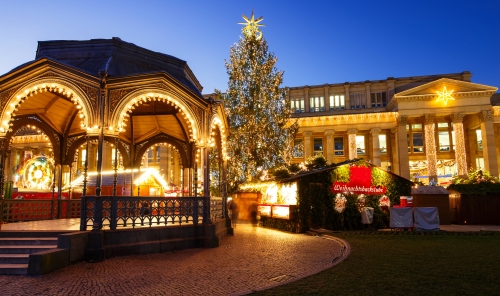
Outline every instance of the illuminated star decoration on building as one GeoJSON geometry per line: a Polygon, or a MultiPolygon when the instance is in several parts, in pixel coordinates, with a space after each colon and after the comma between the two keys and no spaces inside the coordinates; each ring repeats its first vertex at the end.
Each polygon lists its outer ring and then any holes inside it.
{"type": "Polygon", "coordinates": [[[449,99],[450,100],[456,100],[451,95],[453,92],[453,90],[447,91],[446,86],[444,86],[443,89],[443,91],[436,91],[438,95],[438,100],[437,98],[436,102],[443,101],[444,105],[447,105],[449,99]]]}
{"type": "Polygon", "coordinates": [[[264,20],[262,16],[257,19],[254,18],[254,13],[252,10],[252,14],[250,19],[244,15],[242,15],[242,16],[245,21],[246,22],[241,22],[237,24],[246,25],[242,29],[243,34],[248,38],[255,36],[256,40],[260,40],[262,37],[262,31],[258,28],[265,25],[259,23],[264,20]]]}

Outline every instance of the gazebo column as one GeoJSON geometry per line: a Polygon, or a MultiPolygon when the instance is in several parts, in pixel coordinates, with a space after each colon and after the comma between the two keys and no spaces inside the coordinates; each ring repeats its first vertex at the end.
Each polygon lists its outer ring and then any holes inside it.
{"type": "MultiPolygon", "coordinates": [[[[0,138],[0,150],[1,148],[0,157],[0,199],[4,199],[4,185],[5,177],[4,173],[5,169],[5,158],[6,152],[8,145],[8,143],[4,137],[0,138]]],[[[0,213],[0,216],[3,217],[3,213],[0,213]]]]}
{"type": "Polygon", "coordinates": [[[435,116],[431,114],[426,114],[424,117],[425,146],[425,148],[428,170],[428,175],[429,185],[431,181],[438,182],[437,165],[436,145],[435,138],[435,116]]]}
{"type": "Polygon", "coordinates": [[[334,130],[325,130],[324,134],[325,134],[327,139],[327,143],[326,147],[327,147],[326,151],[326,155],[327,163],[333,163],[334,161],[334,138],[333,140],[334,134],[334,130]]]}
{"type": "Polygon", "coordinates": [[[349,129],[347,130],[348,138],[348,157],[350,160],[358,158],[357,157],[357,152],[356,139],[357,129],[349,129]]]}
{"type": "Polygon", "coordinates": [[[489,110],[487,111],[481,111],[478,115],[481,125],[482,142],[485,170],[489,171],[492,176],[498,176],[499,172],[498,167],[498,162],[496,153],[495,138],[494,131],[493,112],[489,110]]]}
{"type": "Polygon", "coordinates": [[[406,128],[407,120],[407,116],[400,116],[398,119],[397,137],[397,141],[399,161],[399,175],[405,178],[410,179],[409,161],[408,146],[407,133],[406,128]]]}
{"type": "Polygon", "coordinates": [[[452,124],[455,136],[455,159],[457,167],[458,175],[461,177],[465,177],[467,174],[467,164],[466,155],[465,138],[463,125],[463,121],[464,113],[455,113],[451,115],[452,124]]]}
{"type": "Polygon", "coordinates": [[[372,146],[373,164],[380,167],[381,166],[380,151],[379,132],[380,134],[381,130],[380,128],[372,128],[370,132],[372,136],[372,146]]]}
{"type": "MultiPolygon", "coordinates": [[[[18,153],[18,150],[14,148],[12,148],[9,155],[9,168],[13,168],[16,163],[16,157],[18,153]]],[[[14,177],[14,173],[12,173],[12,170],[8,170],[7,176],[6,176],[8,180],[15,181],[14,177]]]]}

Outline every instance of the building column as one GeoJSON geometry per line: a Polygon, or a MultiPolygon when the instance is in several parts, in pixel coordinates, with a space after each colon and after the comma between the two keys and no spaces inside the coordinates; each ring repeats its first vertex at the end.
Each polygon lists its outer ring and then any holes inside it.
{"type": "Polygon", "coordinates": [[[391,137],[390,141],[391,145],[391,172],[392,172],[399,175],[400,170],[399,167],[399,156],[398,143],[397,138],[398,140],[397,133],[398,128],[392,128],[391,131],[391,137]]]}
{"type": "Polygon", "coordinates": [[[468,160],[468,167],[473,170],[476,170],[476,158],[478,154],[477,140],[476,131],[475,129],[467,129],[467,137],[469,148],[469,152],[467,160],[468,160]]]}
{"type": "Polygon", "coordinates": [[[386,85],[387,97],[386,96],[387,102],[387,106],[389,103],[390,99],[394,96],[395,92],[395,79],[392,77],[388,77],[386,81],[386,85]]]}
{"type": "Polygon", "coordinates": [[[365,97],[366,108],[368,109],[372,108],[371,103],[371,84],[368,80],[365,84],[365,97]]]}
{"type": "Polygon", "coordinates": [[[309,94],[309,90],[308,86],[305,86],[304,89],[304,104],[305,112],[310,112],[310,105],[309,94]]]}
{"type": "Polygon", "coordinates": [[[373,160],[373,164],[380,167],[381,166],[380,151],[379,132],[380,134],[381,130],[380,128],[372,128],[370,132],[372,136],[372,150],[373,160]]]}
{"type": "Polygon", "coordinates": [[[324,97],[325,111],[330,111],[330,107],[329,92],[329,88],[330,88],[328,84],[325,84],[324,89],[324,97]]]}
{"type": "Polygon", "coordinates": [[[326,150],[326,155],[327,163],[333,163],[334,161],[334,140],[333,138],[334,134],[334,130],[325,130],[324,135],[325,133],[327,141],[326,150]]]}
{"type": "Polygon", "coordinates": [[[348,138],[348,146],[349,152],[348,157],[350,160],[358,158],[357,157],[356,137],[357,129],[349,129],[347,130],[348,138]]]}
{"type": "Polygon", "coordinates": [[[344,83],[345,97],[345,110],[351,109],[350,108],[350,86],[348,82],[346,82],[344,83]]]}
{"type": "Polygon", "coordinates": [[[401,116],[398,118],[397,141],[398,150],[399,164],[399,175],[405,178],[410,179],[409,161],[408,146],[406,126],[407,122],[407,116],[401,116]]]}
{"type": "Polygon", "coordinates": [[[458,175],[462,177],[467,176],[467,166],[466,155],[465,138],[463,126],[463,121],[464,113],[453,113],[451,117],[453,128],[455,135],[455,159],[457,167],[458,175]]]}
{"type": "Polygon", "coordinates": [[[304,155],[305,159],[312,156],[313,155],[312,148],[312,131],[305,131],[303,132],[304,140],[304,155]]]}
{"type": "Polygon", "coordinates": [[[496,156],[495,137],[494,133],[493,112],[489,110],[487,111],[481,111],[478,115],[481,125],[482,141],[484,162],[485,168],[492,176],[497,176],[499,175],[497,155],[496,156]]]}
{"type": "Polygon", "coordinates": [[[426,114],[424,117],[424,136],[426,157],[427,161],[428,173],[429,185],[431,181],[438,182],[437,167],[436,145],[435,140],[435,116],[432,114],[426,114]]]}

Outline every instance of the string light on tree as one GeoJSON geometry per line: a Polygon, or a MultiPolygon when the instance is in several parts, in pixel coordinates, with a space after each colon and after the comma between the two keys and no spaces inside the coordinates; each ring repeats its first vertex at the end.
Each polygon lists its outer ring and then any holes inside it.
{"type": "Polygon", "coordinates": [[[280,87],[283,81],[283,72],[276,69],[277,58],[274,54],[268,51],[268,44],[259,28],[262,27],[262,17],[255,19],[253,11],[250,18],[243,15],[245,22],[241,23],[244,27],[239,42],[230,48],[230,61],[226,61],[226,68],[229,78],[227,91],[223,93],[216,90],[218,97],[224,102],[230,130],[226,132],[227,159],[232,159],[228,164],[228,179],[231,183],[229,187],[255,179],[259,179],[271,168],[278,167],[289,163],[293,157],[293,146],[289,145],[294,139],[298,129],[298,122],[288,123],[292,113],[290,99],[287,95],[287,89],[280,87]]]}

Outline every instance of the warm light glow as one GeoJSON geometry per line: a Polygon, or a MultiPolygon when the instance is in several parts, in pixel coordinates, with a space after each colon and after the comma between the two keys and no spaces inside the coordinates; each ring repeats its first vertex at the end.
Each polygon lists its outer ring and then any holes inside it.
{"type": "Polygon", "coordinates": [[[455,156],[458,173],[459,176],[463,176],[467,175],[467,170],[466,153],[464,131],[462,122],[454,122],[453,125],[453,129],[455,133],[456,144],[455,151],[455,156]]]}
{"type": "Polygon", "coordinates": [[[254,13],[252,10],[252,14],[250,19],[244,15],[242,16],[245,21],[246,22],[241,22],[237,24],[245,25],[242,30],[243,34],[247,37],[251,37],[255,35],[257,40],[261,39],[262,37],[262,33],[259,27],[264,26],[266,25],[260,24],[260,22],[263,21],[263,17],[258,17],[260,18],[256,19],[255,20],[254,13]]]}
{"type": "Polygon", "coordinates": [[[436,148],[435,137],[434,126],[435,128],[434,122],[429,122],[431,123],[426,123],[424,127],[425,131],[425,136],[426,154],[428,166],[428,170],[429,182],[430,182],[432,178],[437,178],[437,165],[436,148]]]}
{"type": "Polygon", "coordinates": [[[350,133],[352,134],[348,134],[349,159],[356,159],[357,157],[357,153],[356,138],[356,134],[354,133],[350,133]]]}
{"type": "Polygon", "coordinates": [[[456,100],[451,95],[453,92],[453,90],[447,91],[446,86],[444,86],[443,89],[443,91],[436,91],[438,95],[438,100],[437,98],[436,102],[443,101],[444,105],[447,105],[449,99],[450,100],[456,100]]]}
{"type": "Polygon", "coordinates": [[[278,205],[273,205],[272,208],[272,217],[274,218],[285,219],[289,219],[290,217],[290,209],[288,206],[278,205]]]}

